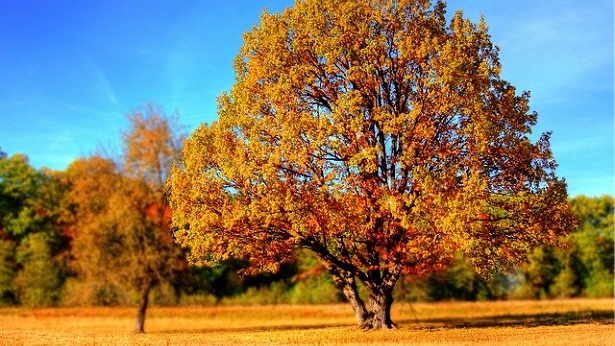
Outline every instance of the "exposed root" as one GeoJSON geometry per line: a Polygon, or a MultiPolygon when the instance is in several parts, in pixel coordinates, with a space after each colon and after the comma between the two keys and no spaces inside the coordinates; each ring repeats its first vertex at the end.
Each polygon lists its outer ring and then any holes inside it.
{"type": "Polygon", "coordinates": [[[374,330],[397,330],[398,328],[397,324],[391,321],[390,322],[385,324],[384,322],[383,324],[377,323],[373,323],[376,321],[372,321],[368,320],[363,322],[360,326],[361,329],[365,331],[374,330]]]}

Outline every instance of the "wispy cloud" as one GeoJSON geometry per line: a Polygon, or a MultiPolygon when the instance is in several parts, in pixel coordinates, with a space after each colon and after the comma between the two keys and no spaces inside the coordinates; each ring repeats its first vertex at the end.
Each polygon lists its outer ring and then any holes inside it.
{"type": "Polygon", "coordinates": [[[111,103],[115,106],[120,106],[120,101],[116,94],[114,89],[109,81],[100,65],[89,55],[83,51],[80,51],[88,71],[91,75],[93,83],[92,88],[104,96],[107,101],[111,103]]]}
{"type": "Polygon", "coordinates": [[[167,63],[167,72],[169,77],[172,97],[175,101],[184,95],[188,92],[189,74],[194,68],[194,60],[191,55],[184,51],[175,51],[168,56],[167,63]]]}

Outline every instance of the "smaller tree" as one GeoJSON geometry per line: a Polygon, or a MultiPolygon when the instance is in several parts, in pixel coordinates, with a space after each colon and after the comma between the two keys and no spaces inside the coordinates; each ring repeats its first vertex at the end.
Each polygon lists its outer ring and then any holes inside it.
{"type": "Polygon", "coordinates": [[[71,198],[76,210],[75,220],[80,228],[75,238],[76,264],[84,277],[92,279],[104,277],[106,281],[115,282],[117,287],[127,287],[137,290],[139,298],[139,306],[134,332],[143,332],[146,313],[151,289],[165,280],[169,280],[176,270],[185,267],[182,250],[174,242],[170,233],[170,213],[164,190],[167,173],[172,162],[178,158],[182,138],[177,133],[176,118],[166,116],[162,110],[154,105],[148,105],[128,115],[130,128],[123,133],[123,155],[120,162],[95,156],[89,159],[77,161],[69,169],[71,180],[71,198]]]}
{"type": "Polygon", "coordinates": [[[143,332],[145,315],[151,288],[162,280],[170,277],[184,259],[183,253],[171,237],[170,224],[171,219],[170,210],[165,191],[166,181],[173,162],[178,162],[184,137],[180,133],[177,115],[169,116],[159,107],[153,104],[148,104],[129,115],[130,128],[123,133],[124,151],[124,173],[134,181],[131,194],[132,201],[138,205],[130,206],[130,200],[123,204],[134,210],[142,209],[136,224],[142,232],[133,233],[140,235],[130,241],[133,249],[138,258],[135,279],[140,289],[139,311],[135,327],[135,332],[143,332]]]}

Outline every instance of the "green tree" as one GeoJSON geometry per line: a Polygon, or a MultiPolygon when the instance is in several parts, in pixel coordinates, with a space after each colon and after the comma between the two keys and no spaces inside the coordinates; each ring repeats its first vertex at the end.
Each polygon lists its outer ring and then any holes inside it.
{"type": "Polygon", "coordinates": [[[562,241],[562,247],[553,247],[543,246],[535,249],[528,256],[528,264],[522,267],[520,272],[522,284],[513,296],[528,298],[567,297],[572,297],[580,295],[593,296],[613,296],[613,289],[614,245],[615,240],[613,234],[615,225],[613,221],[614,205],[612,196],[593,197],[577,196],[571,200],[572,209],[579,223],[575,231],[562,241]]]}
{"type": "Polygon", "coordinates": [[[541,299],[551,297],[551,287],[556,281],[557,276],[561,269],[561,264],[557,255],[558,249],[550,246],[540,246],[533,249],[528,255],[528,261],[522,268],[522,284],[514,294],[520,298],[541,299]]]}
{"type": "Polygon", "coordinates": [[[549,287],[550,296],[558,298],[567,298],[577,296],[580,291],[579,277],[575,269],[574,257],[568,253],[570,252],[560,250],[560,254],[559,259],[560,259],[561,269],[554,279],[550,289],[549,287]]]}
{"type": "Polygon", "coordinates": [[[18,262],[22,267],[15,279],[15,283],[19,299],[21,303],[27,306],[49,306],[57,304],[60,298],[61,288],[63,283],[60,266],[55,262],[50,249],[49,242],[44,233],[32,233],[22,242],[17,251],[19,255],[18,262]]]}
{"type": "Polygon", "coordinates": [[[29,165],[26,155],[16,154],[8,158],[0,159],[0,228],[5,236],[20,240],[28,234],[37,230],[41,225],[43,220],[38,203],[39,191],[41,184],[42,177],[34,168],[29,165]]]}
{"type": "Polygon", "coordinates": [[[612,196],[595,197],[577,196],[572,200],[573,210],[580,220],[580,227],[571,237],[573,249],[578,259],[577,270],[582,282],[583,293],[589,296],[612,296],[614,292],[614,270],[615,266],[614,255],[615,251],[614,247],[615,241],[614,232],[615,228],[614,217],[614,200],[612,196]]]}
{"type": "Polygon", "coordinates": [[[58,303],[59,293],[66,274],[65,257],[68,247],[68,236],[65,232],[62,219],[62,208],[59,203],[64,192],[60,182],[62,174],[48,170],[38,171],[31,167],[26,156],[18,154],[10,157],[4,155],[0,160],[0,268],[0,301],[5,303],[20,302],[29,305],[49,305],[58,303]]]}
{"type": "Polygon", "coordinates": [[[175,234],[180,243],[190,248],[192,262],[214,264],[232,257],[248,260],[253,270],[273,270],[293,257],[298,247],[314,252],[351,305],[361,326],[374,329],[395,327],[390,315],[394,286],[404,272],[422,275],[447,268],[460,251],[481,274],[522,261],[529,247],[554,242],[569,229],[572,219],[568,208],[565,183],[556,176],[547,132],[535,143],[528,138],[538,115],[529,111],[529,93],[518,94],[513,86],[501,79],[498,49],[491,43],[485,22],[472,23],[458,11],[447,24],[444,3],[414,0],[323,1],[305,0],[279,14],[263,14],[260,24],[247,33],[235,64],[236,82],[230,92],[219,98],[219,120],[196,130],[186,142],[181,163],[173,171],[170,184],[175,234]],[[357,279],[367,288],[367,297],[359,296],[357,279]]]}

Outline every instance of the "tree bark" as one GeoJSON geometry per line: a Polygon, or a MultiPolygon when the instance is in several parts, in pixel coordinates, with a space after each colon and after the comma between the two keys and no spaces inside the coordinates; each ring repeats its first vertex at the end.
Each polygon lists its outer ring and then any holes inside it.
{"type": "Polygon", "coordinates": [[[354,276],[351,274],[334,268],[330,268],[329,271],[336,287],[341,291],[352,307],[355,313],[358,325],[361,326],[366,322],[368,316],[368,312],[363,301],[359,296],[354,276]]]}
{"type": "Polygon", "coordinates": [[[148,279],[143,286],[140,294],[140,298],[137,317],[136,320],[134,330],[135,333],[144,333],[144,325],[149,299],[149,294],[152,287],[152,281],[148,279]]]}
{"type": "Polygon", "coordinates": [[[364,329],[389,329],[396,328],[396,324],[391,320],[391,308],[393,301],[392,288],[384,287],[368,287],[369,292],[368,313],[367,319],[364,322],[361,327],[364,329]]]}

